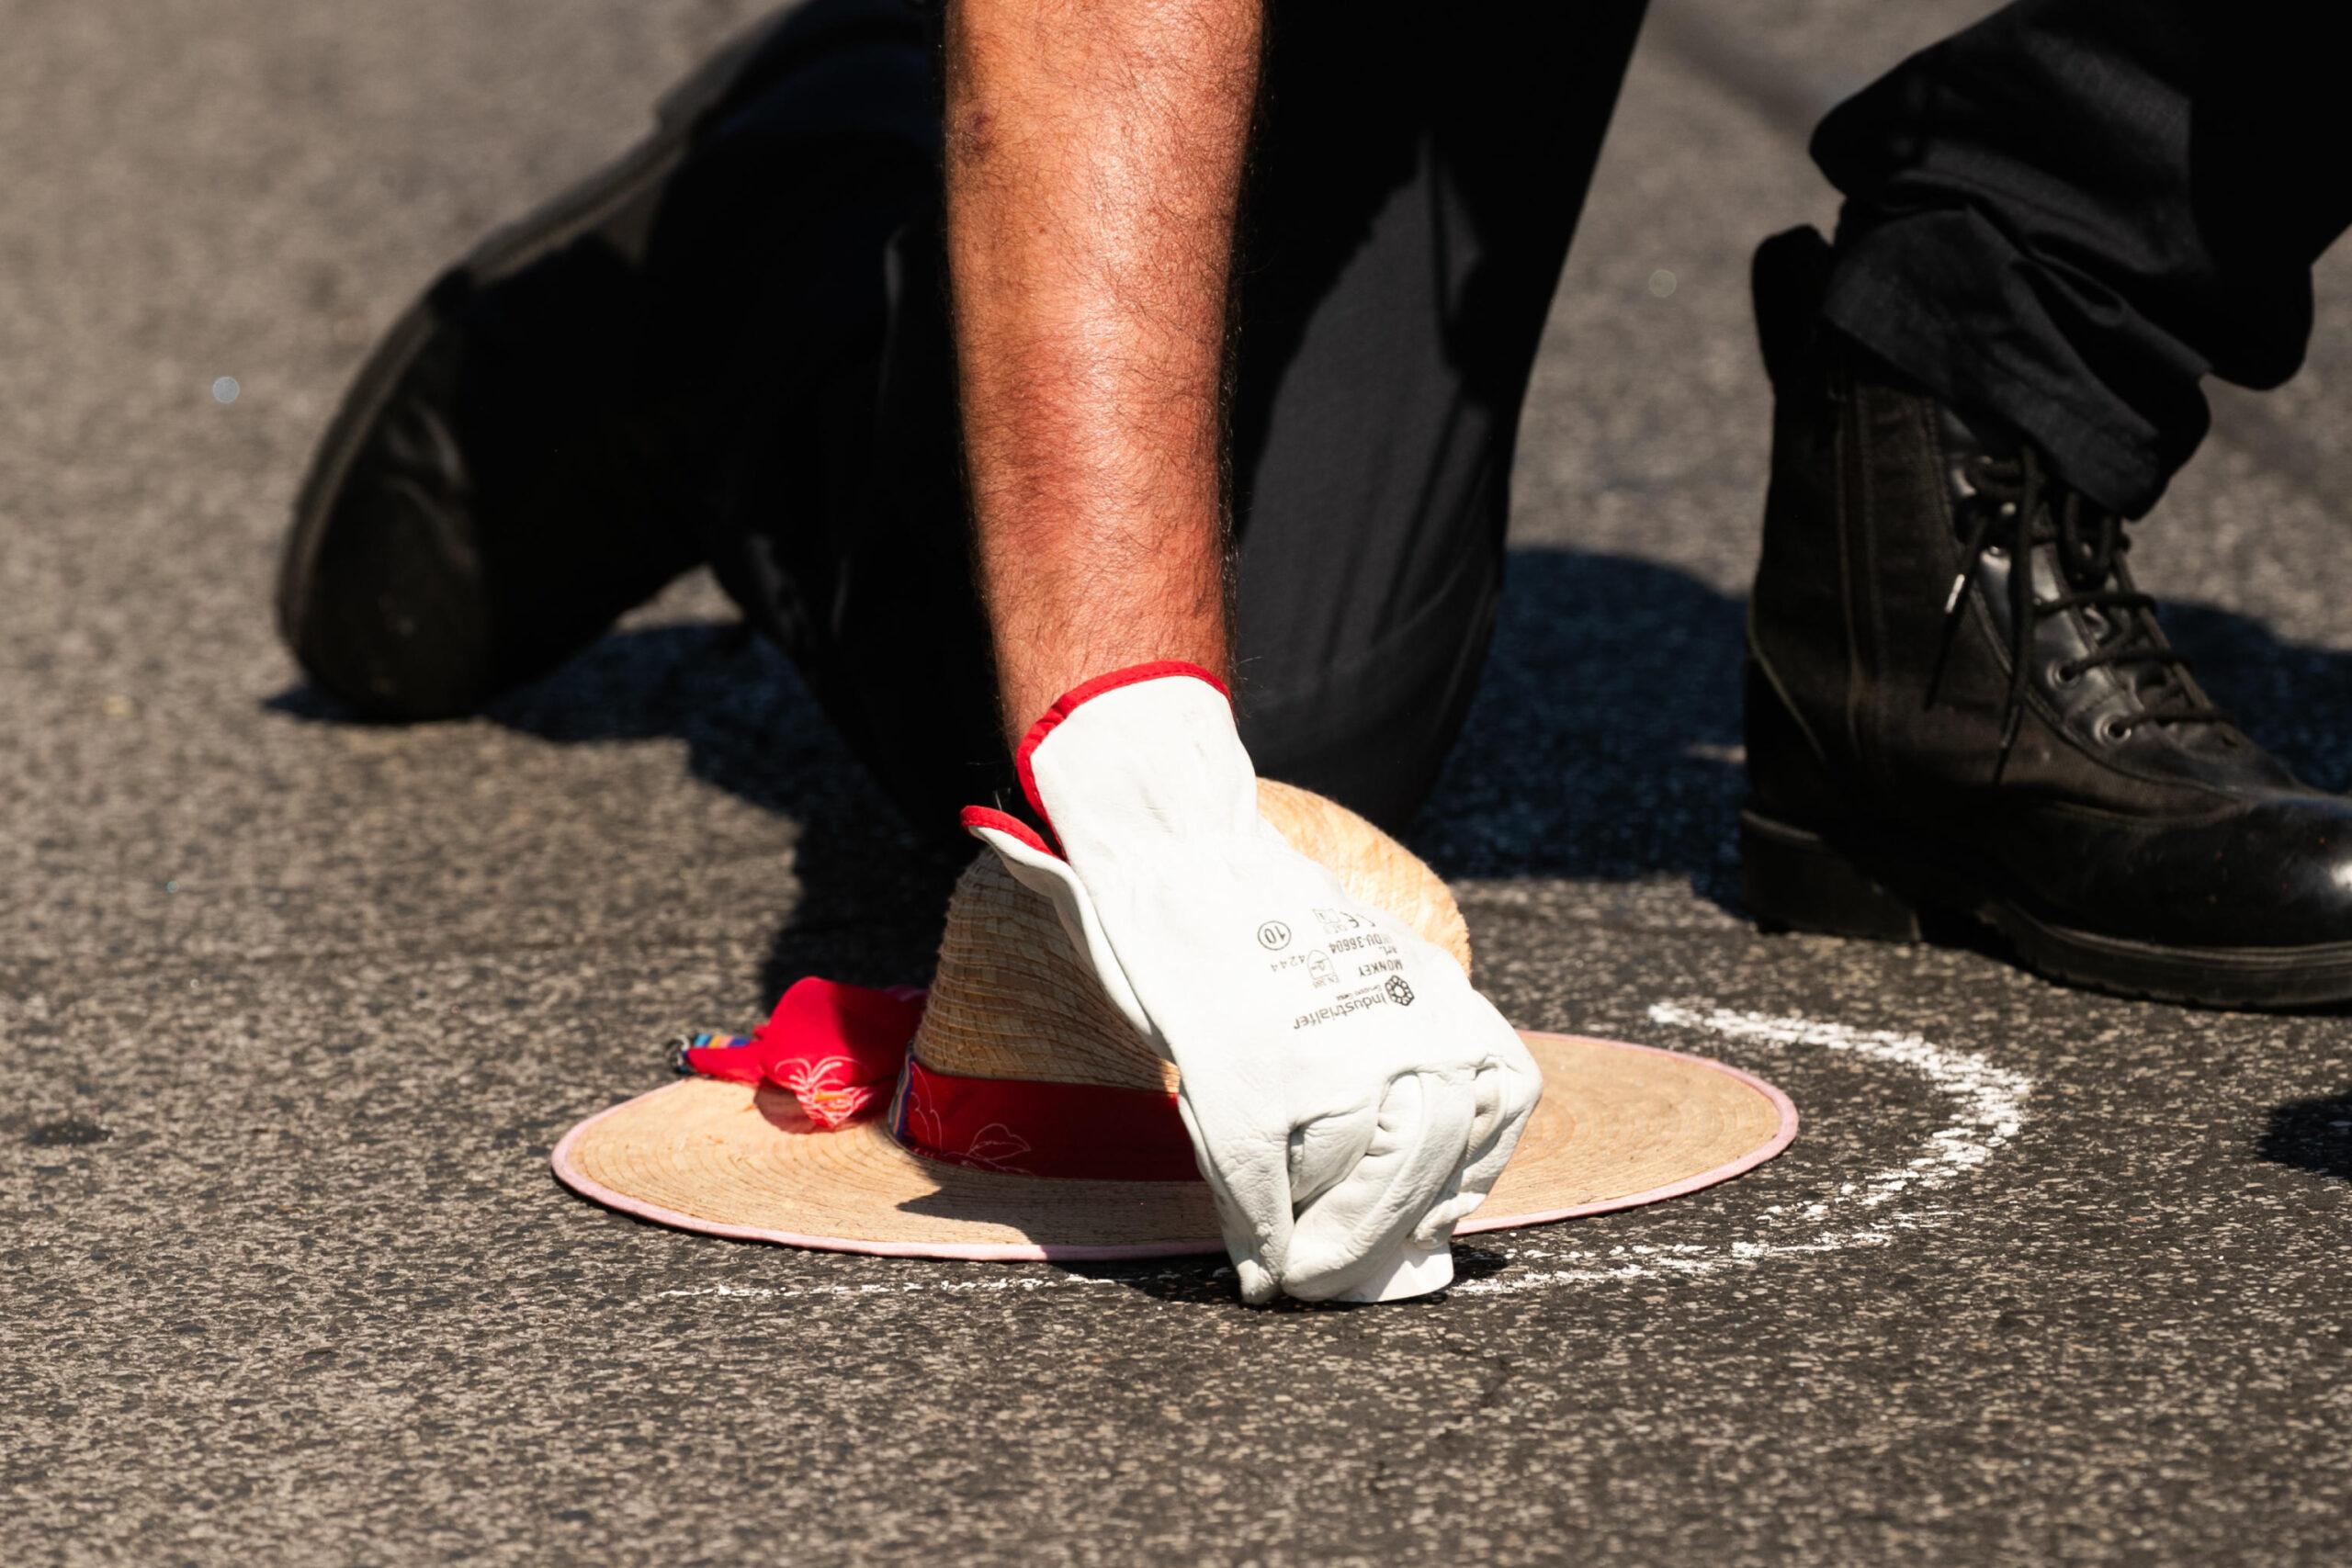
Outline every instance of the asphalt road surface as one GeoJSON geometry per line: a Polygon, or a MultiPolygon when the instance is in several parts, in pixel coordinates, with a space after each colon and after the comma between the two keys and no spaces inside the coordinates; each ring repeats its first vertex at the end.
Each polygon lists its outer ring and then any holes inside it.
{"type": "MultiPolygon", "coordinates": [[[[922,1552],[949,1562],[2341,1562],[2352,1501],[2352,1023],[2200,1012],[2065,992],[1981,953],[1759,936],[1737,908],[1736,654],[1768,417],[1743,292],[1747,249],[1771,229],[1830,212],[1802,141],[1821,105],[1981,6],[1924,0],[1690,0],[1653,17],[1559,300],[1527,424],[1507,625],[1469,736],[1415,842],[1458,885],[1491,994],[1516,1021],[1712,1052],[1783,1084],[1807,1119],[1788,1154],[1741,1181],[1655,1209],[1467,1244],[1449,1297],[1393,1309],[1245,1311],[1213,1262],[1082,1271],[824,1257],[668,1234],[572,1199],[545,1168],[562,1127],[659,1079],[655,1043],[682,1027],[748,1024],[788,977],[920,978],[933,916],[901,840],[777,657],[735,646],[716,593],[687,583],[565,671],[477,720],[405,731],[348,725],[300,686],[265,611],[275,544],[307,451],[372,336],[441,263],[485,228],[631,141],[655,92],[759,9],[735,0],[0,0],[0,1561],[20,1563],[811,1561],[922,1552]]],[[[2330,267],[2312,367],[2282,393],[2238,398],[2134,553],[2213,685],[2317,783],[2352,783],[2352,518],[2343,515],[2352,292],[2330,267]]]]}

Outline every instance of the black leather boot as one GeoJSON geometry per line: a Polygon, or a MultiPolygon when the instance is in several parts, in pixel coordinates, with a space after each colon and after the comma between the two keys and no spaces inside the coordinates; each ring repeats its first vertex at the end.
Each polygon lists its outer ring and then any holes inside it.
{"type": "Polygon", "coordinates": [[[907,205],[901,192],[927,189],[933,155],[928,25],[904,0],[815,0],[783,12],[707,62],[663,100],[648,139],[571,190],[497,232],[452,266],[394,324],[362,369],[322,441],[298,500],[277,588],[280,633],[315,682],[368,716],[421,720],[457,715],[555,666],[713,550],[727,510],[789,511],[789,498],[743,495],[747,473],[791,472],[778,458],[810,423],[794,419],[790,389],[822,377],[843,335],[879,333],[880,311],[843,302],[845,256],[874,254],[907,205]]]}
{"type": "Polygon", "coordinates": [[[1972,919],[1996,930],[2029,966],[2052,978],[2131,994],[2233,1008],[2301,1006],[2352,999],[2352,802],[2305,787],[2212,705],[2159,630],[2154,602],[2132,587],[2121,523],[2068,489],[2029,444],[1967,423],[1817,323],[1827,245],[1809,229],[1770,240],[1756,257],[1757,312],[1777,403],[1763,552],[1750,608],[1745,720],[1750,795],[1741,820],[1746,900],[1767,926],[1910,942],[1939,915],[1972,919]]]}

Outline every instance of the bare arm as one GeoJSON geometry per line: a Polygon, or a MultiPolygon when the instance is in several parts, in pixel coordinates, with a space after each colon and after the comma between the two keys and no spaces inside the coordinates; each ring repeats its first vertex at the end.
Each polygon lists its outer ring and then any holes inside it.
{"type": "Polygon", "coordinates": [[[1005,723],[1012,739],[1063,692],[1094,673],[1154,659],[1183,659],[1226,673],[1223,355],[1235,216],[1257,85],[1262,0],[953,0],[947,24],[947,235],[962,410],[983,594],[994,637],[1005,723]]]}
{"type": "MultiPolygon", "coordinates": [[[[1180,659],[1225,671],[1223,364],[1236,209],[1256,92],[1262,0],[951,0],[948,36],[947,242],[977,547],[1009,739],[1066,691],[1091,676],[1156,659],[1180,659]]],[[[1019,881],[1053,899],[1105,994],[1179,1073],[1182,1113],[1246,1298],[1390,1299],[1441,1288],[1451,1280],[1451,1228],[1490,1188],[1534,1104],[1542,1077],[1517,1035],[1441,951],[1397,933],[1390,986],[1411,965],[1411,1012],[1374,982],[1346,1008],[1317,1007],[1314,976],[1267,963],[1256,931],[1289,931],[1348,908],[1327,873],[1270,831],[1230,705],[1193,679],[1141,680],[1078,705],[1029,752],[1025,781],[1060,850],[983,816],[971,823],[1019,881]]]]}

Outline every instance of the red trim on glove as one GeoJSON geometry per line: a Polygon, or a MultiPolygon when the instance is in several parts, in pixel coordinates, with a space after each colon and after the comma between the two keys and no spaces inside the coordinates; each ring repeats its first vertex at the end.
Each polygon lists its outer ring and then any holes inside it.
{"type": "Polygon", "coordinates": [[[1208,683],[1230,703],[1232,694],[1225,682],[1204,668],[1184,660],[1159,660],[1131,666],[1091,678],[1061,695],[1029,729],[1016,750],[1014,766],[1025,796],[1050,829],[1052,822],[1036,785],[1032,766],[1032,755],[1054,728],[1088,700],[1123,687],[1161,678],[1189,676],[1208,683]]]}
{"type": "Polygon", "coordinates": [[[962,827],[968,832],[983,829],[1001,831],[1047,855],[1062,858],[1033,828],[1017,818],[993,807],[971,806],[963,808],[960,818],[962,827]]]}

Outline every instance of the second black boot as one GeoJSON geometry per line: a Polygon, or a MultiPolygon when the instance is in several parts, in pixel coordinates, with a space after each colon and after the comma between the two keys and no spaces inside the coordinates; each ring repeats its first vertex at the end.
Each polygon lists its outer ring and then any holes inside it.
{"type": "Polygon", "coordinates": [[[1976,921],[1997,931],[2028,966],[2052,978],[2128,994],[2227,1007],[2301,1007],[2352,999],[2352,801],[2305,787],[2210,702],[2158,626],[2154,602],[2132,586],[2121,522],[2069,489],[2030,445],[1941,407],[1817,321],[1828,250],[1810,230],[1768,241],[1756,261],[1758,318],[1777,403],[1762,557],[1750,607],[1745,726],[1750,793],[1741,823],[1745,900],[1766,925],[1853,936],[1917,941],[1941,917],[1976,921]]]}

